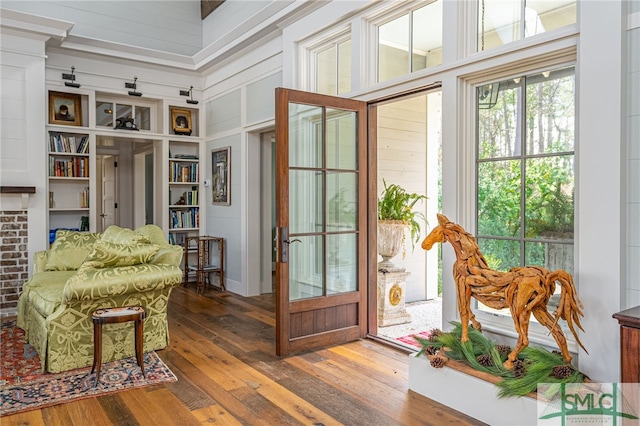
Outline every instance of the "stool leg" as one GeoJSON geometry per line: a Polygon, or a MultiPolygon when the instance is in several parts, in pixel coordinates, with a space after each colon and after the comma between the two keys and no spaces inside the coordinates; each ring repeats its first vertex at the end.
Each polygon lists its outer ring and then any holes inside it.
{"type": "Polygon", "coordinates": [[[143,377],[147,378],[146,377],[146,373],[144,368],[143,345],[143,319],[139,319],[135,321],[135,340],[136,358],[139,365],[142,371],[143,377]]]}
{"type": "Polygon", "coordinates": [[[94,359],[91,373],[96,369],[96,375],[94,387],[98,386],[101,367],[102,359],[102,324],[94,324],[94,359]]]}

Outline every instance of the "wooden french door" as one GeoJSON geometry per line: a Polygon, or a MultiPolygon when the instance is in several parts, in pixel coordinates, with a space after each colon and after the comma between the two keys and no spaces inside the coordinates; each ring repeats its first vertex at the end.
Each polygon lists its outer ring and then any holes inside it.
{"type": "Polygon", "coordinates": [[[276,239],[277,243],[276,276],[276,351],[279,356],[323,346],[341,343],[364,337],[366,333],[367,271],[367,208],[366,103],[348,99],[278,88],[276,92],[276,239]]]}

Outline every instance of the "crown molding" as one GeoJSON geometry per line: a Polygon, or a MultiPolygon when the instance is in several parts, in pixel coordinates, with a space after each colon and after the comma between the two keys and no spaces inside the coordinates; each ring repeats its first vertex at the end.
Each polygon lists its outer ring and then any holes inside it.
{"type": "Polygon", "coordinates": [[[114,42],[72,35],[58,43],[49,43],[49,47],[56,47],[65,50],[69,50],[125,59],[133,61],[142,62],[193,71],[195,68],[192,56],[183,55],[114,42]]]}
{"type": "Polygon", "coordinates": [[[33,36],[43,37],[47,39],[51,38],[59,40],[63,40],[69,36],[69,31],[73,28],[74,23],[16,11],[8,9],[4,9],[0,8],[0,28],[4,31],[10,31],[16,33],[21,33],[33,36]]]}

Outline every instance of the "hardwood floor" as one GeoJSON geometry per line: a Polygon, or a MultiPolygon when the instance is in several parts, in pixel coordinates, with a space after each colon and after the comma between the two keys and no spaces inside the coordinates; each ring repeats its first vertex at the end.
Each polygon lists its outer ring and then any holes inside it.
{"type": "Polygon", "coordinates": [[[408,425],[481,424],[480,422],[408,390],[408,360],[406,354],[370,340],[362,340],[286,358],[275,357],[275,334],[274,297],[270,295],[249,298],[209,290],[203,295],[196,294],[193,289],[177,288],[172,292],[169,307],[171,345],[157,353],[179,378],[177,382],[107,395],[1,418],[1,425],[183,425],[213,424],[228,425],[408,425]]]}

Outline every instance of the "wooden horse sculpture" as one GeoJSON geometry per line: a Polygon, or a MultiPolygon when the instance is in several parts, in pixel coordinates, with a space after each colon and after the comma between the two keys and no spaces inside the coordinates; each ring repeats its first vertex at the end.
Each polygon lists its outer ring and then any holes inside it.
{"type": "Polygon", "coordinates": [[[578,298],[572,276],[564,270],[549,271],[544,268],[535,266],[517,267],[505,272],[490,269],[473,236],[465,231],[461,226],[450,221],[443,215],[437,214],[439,225],[431,231],[422,244],[423,249],[428,250],[436,243],[449,242],[453,246],[457,259],[453,267],[453,273],[456,284],[458,307],[461,316],[462,330],[461,342],[469,341],[467,326],[470,320],[475,330],[481,330],[481,325],[475,318],[470,305],[472,296],[482,303],[494,309],[509,308],[519,337],[517,343],[504,363],[505,368],[512,369],[519,352],[528,345],[528,330],[531,313],[543,325],[549,329],[560,349],[565,362],[569,363],[572,358],[568,350],[565,337],[557,322],[559,318],[564,319],[579,345],[587,352],[578,337],[574,327],[574,323],[583,331],[580,320],[582,305],[578,298]],[[559,306],[552,315],[546,308],[550,298],[554,293],[557,281],[562,286],[559,306]]]}

